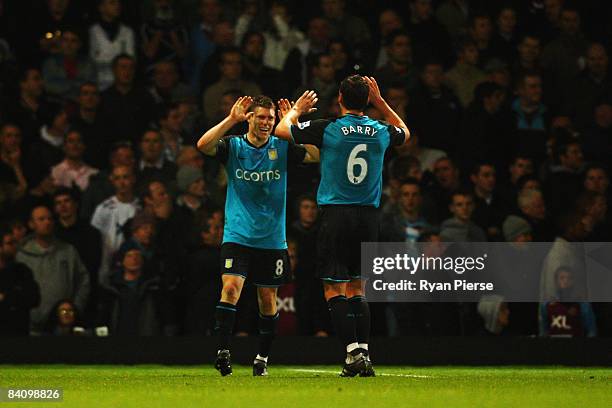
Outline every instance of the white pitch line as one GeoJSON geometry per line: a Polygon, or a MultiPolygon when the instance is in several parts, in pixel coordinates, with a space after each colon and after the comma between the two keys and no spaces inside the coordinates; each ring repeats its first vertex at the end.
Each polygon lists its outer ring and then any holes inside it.
{"type": "MultiPolygon", "coordinates": [[[[375,374],[378,376],[405,377],[410,378],[432,378],[432,376],[425,375],[407,374],[380,373],[375,374]]],[[[339,372],[329,370],[307,369],[289,369],[292,371],[298,372],[313,373],[336,374],[339,372]]]]}

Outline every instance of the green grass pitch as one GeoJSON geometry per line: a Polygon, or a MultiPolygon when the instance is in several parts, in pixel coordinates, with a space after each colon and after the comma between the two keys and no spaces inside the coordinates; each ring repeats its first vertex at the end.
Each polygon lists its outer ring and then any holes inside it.
{"type": "Polygon", "coordinates": [[[185,367],[152,365],[136,366],[95,366],[33,365],[29,366],[0,366],[0,387],[37,388],[60,387],[64,389],[64,401],[60,403],[0,403],[1,406],[56,407],[260,407],[266,408],[285,407],[349,407],[486,407],[579,407],[583,408],[612,407],[612,368],[459,367],[376,367],[378,376],[374,378],[338,378],[339,366],[270,366],[270,376],[253,378],[250,367],[235,367],[233,376],[222,378],[211,366],[191,366],[185,367]]]}

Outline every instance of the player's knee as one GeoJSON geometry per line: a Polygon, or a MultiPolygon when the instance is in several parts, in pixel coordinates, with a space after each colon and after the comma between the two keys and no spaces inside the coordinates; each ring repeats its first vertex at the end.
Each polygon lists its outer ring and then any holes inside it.
{"type": "Polygon", "coordinates": [[[240,296],[241,289],[238,284],[234,283],[227,283],[223,286],[222,295],[223,293],[223,298],[230,302],[230,303],[234,303],[237,302],[240,296]]]}

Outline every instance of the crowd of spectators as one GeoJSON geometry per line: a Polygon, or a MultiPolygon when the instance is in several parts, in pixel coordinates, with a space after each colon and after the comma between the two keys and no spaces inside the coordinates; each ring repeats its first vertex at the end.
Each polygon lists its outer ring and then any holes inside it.
{"type": "MultiPolygon", "coordinates": [[[[476,303],[440,303],[372,304],[373,330],[376,335],[520,335],[611,336],[612,314],[609,304],[576,302],[564,298],[573,285],[571,242],[612,241],[612,222],[608,208],[610,167],[612,163],[612,77],[609,64],[611,6],[602,1],[539,0],[519,1],[420,0],[398,1],[169,0],[127,1],[29,0],[0,4],[0,334],[198,335],[211,334],[214,308],[220,291],[219,250],[223,232],[225,175],[222,164],[199,153],[193,145],[203,132],[226,116],[240,95],[296,98],[306,88],[319,94],[318,110],[305,120],[338,116],[337,92],[340,79],[353,72],[375,76],[387,101],[406,122],[413,136],[409,144],[387,152],[380,238],[398,242],[550,242],[550,253],[542,262],[544,296],[541,303],[509,303],[499,296],[489,296],[476,303]]],[[[318,213],[315,196],[319,175],[316,165],[291,170],[288,188],[288,237],[291,271],[279,293],[280,334],[328,335],[331,330],[320,282],[315,278],[318,213]]],[[[236,332],[240,336],[255,333],[256,293],[248,286],[240,301],[236,332]]],[[[380,113],[370,107],[365,114],[380,119],[380,113]]],[[[231,130],[234,134],[246,131],[243,125],[231,130]]]]}

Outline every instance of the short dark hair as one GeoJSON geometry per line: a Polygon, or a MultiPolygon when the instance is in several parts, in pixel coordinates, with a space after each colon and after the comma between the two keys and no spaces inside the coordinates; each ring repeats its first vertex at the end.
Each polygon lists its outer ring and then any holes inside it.
{"type": "Polygon", "coordinates": [[[482,104],[485,98],[490,97],[497,92],[503,92],[503,87],[495,82],[490,81],[486,81],[477,85],[474,90],[474,94],[475,100],[482,104]]]}
{"type": "Polygon", "coordinates": [[[390,162],[389,167],[389,174],[391,178],[400,181],[402,181],[408,178],[406,175],[412,167],[420,167],[420,161],[415,156],[409,155],[405,156],[399,156],[395,158],[390,162]]]}
{"type": "Polygon", "coordinates": [[[353,110],[363,111],[366,107],[368,103],[369,91],[369,86],[362,75],[351,75],[343,80],[340,85],[340,89],[339,91],[342,96],[343,105],[348,109],[353,110]]]}
{"type": "Polygon", "coordinates": [[[405,185],[415,185],[420,188],[420,184],[418,180],[416,178],[412,177],[407,177],[401,181],[400,188],[405,185]]]}
{"type": "Polygon", "coordinates": [[[64,187],[60,187],[53,193],[52,198],[53,202],[55,202],[55,198],[66,195],[70,197],[74,202],[78,203],[80,199],[79,192],[73,188],[64,187]]]}
{"type": "Polygon", "coordinates": [[[49,103],[46,109],[42,112],[41,117],[42,119],[42,123],[48,127],[53,125],[53,123],[60,114],[66,110],[63,105],[59,103],[49,103]]]}
{"type": "Polygon", "coordinates": [[[270,97],[263,95],[259,95],[255,97],[254,97],[252,102],[248,109],[248,112],[251,112],[255,110],[255,108],[260,107],[267,109],[276,109],[276,107],[274,103],[270,97]]]}
{"type": "Polygon", "coordinates": [[[450,196],[450,204],[452,204],[455,196],[464,196],[468,197],[473,198],[474,195],[473,192],[465,188],[460,188],[453,191],[450,196]]]}
{"type": "Polygon", "coordinates": [[[492,162],[484,160],[481,160],[477,162],[471,167],[470,175],[478,175],[483,167],[485,166],[489,166],[495,169],[495,165],[492,162]]]}
{"type": "Polygon", "coordinates": [[[157,108],[156,117],[156,122],[159,124],[163,119],[167,119],[171,111],[178,109],[178,104],[176,103],[163,103],[157,108]]]}
{"type": "Polygon", "coordinates": [[[128,59],[135,63],[136,63],[136,59],[132,56],[126,53],[122,53],[113,58],[111,67],[114,69],[119,61],[119,60],[124,59],[128,59]]]}
{"type": "Polygon", "coordinates": [[[581,145],[580,140],[572,135],[572,134],[569,130],[562,128],[558,128],[554,130],[553,135],[555,141],[554,146],[553,152],[553,156],[556,162],[559,163],[560,157],[567,154],[569,146],[574,145],[581,145]]]}

